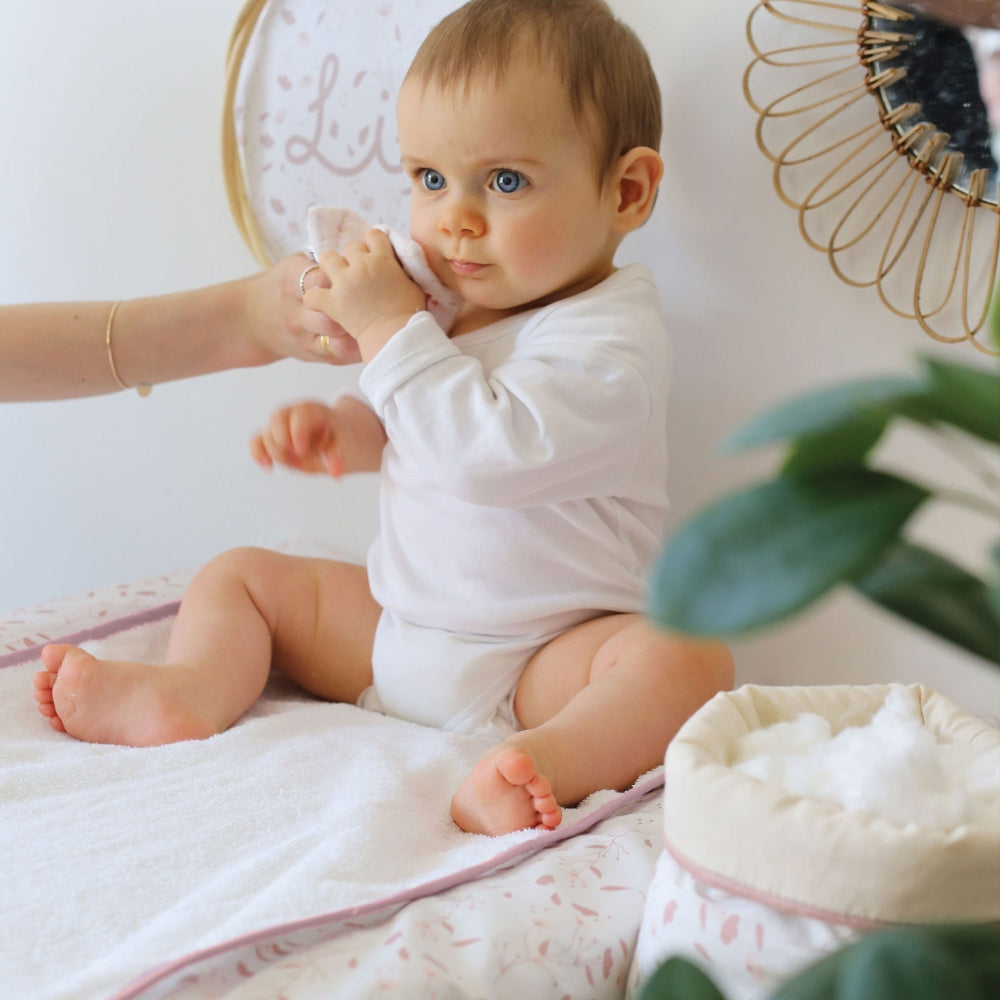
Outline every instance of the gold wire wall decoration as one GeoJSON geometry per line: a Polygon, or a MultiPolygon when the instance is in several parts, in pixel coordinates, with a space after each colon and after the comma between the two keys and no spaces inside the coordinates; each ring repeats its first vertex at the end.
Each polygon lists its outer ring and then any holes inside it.
{"type": "MultiPolygon", "coordinates": [[[[927,334],[943,343],[968,342],[984,354],[1000,355],[983,341],[998,270],[1000,219],[997,166],[978,132],[980,111],[985,126],[985,108],[964,109],[970,128],[949,131],[929,119],[941,109],[913,90],[919,80],[918,63],[931,36],[913,12],[884,3],[825,0],[763,0],[752,9],[745,29],[754,57],[742,78],[745,98],[758,116],[755,140],[772,165],[772,182],[781,201],[797,211],[800,233],[810,246],[826,254],[837,277],[854,287],[874,287],[883,303],[896,315],[917,321],[927,334]]],[[[949,54],[944,64],[957,64],[949,54]]]]}

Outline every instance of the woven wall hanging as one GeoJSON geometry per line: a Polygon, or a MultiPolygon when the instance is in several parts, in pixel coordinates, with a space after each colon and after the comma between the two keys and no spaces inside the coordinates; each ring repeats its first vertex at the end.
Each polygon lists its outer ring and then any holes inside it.
{"type": "Polygon", "coordinates": [[[744,74],[744,94],[758,116],[757,145],[773,164],[773,183],[780,200],[797,211],[800,232],[809,245],[826,254],[836,275],[850,285],[873,289],[894,314],[915,320],[933,339],[947,343],[967,342],[985,354],[1000,354],[984,342],[991,297],[997,282],[1000,215],[998,204],[998,169],[972,51],[966,33],[903,8],[875,2],[825,2],[821,0],[766,0],[752,8],[746,32],[754,57],[744,74]]]}

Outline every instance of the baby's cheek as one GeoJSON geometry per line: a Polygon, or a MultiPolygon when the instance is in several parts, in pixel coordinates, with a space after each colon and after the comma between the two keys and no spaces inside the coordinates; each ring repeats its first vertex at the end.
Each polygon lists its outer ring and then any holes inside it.
{"type": "Polygon", "coordinates": [[[512,268],[527,282],[536,282],[551,275],[566,258],[568,249],[566,236],[544,226],[540,226],[532,232],[519,234],[509,241],[509,261],[512,268]]]}

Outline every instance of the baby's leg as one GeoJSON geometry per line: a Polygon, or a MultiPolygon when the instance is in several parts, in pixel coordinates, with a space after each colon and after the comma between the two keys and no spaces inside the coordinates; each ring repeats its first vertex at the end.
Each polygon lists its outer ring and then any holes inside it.
{"type": "Polygon", "coordinates": [[[571,805],[602,788],[624,789],[663,760],[667,744],[688,717],[717,692],[733,685],[733,664],[729,652],[721,643],[684,638],[660,631],[639,615],[610,615],[583,623],[553,640],[531,659],[519,684],[515,702],[518,718],[526,728],[486,754],[452,799],[452,814],[459,826],[468,831],[497,834],[528,826],[557,827],[561,817],[560,805],[571,805]]]}
{"type": "Polygon", "coordinates": [[[166,666],[99,660],[74,646],[54,645],[42,650],[44,669],[35,677],[35,699],[52,726],[86,741],[141,746],[206,737],[225,730],[255,702],[266,683],[272,664],[312,693],[335,700],[355,700],[371,680],[370,653],[379,610],[369,593],[365,568],[332,561],[294,557],[258,549],[238,549],[218,557],[197,574],[185,596],[169,641],[166,666]]]}

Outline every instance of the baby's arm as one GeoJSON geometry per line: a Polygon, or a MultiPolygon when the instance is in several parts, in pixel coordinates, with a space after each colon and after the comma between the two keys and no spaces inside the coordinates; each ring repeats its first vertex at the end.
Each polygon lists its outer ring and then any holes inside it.
{"type": "Polygon", "coordinates": [[[306,401],[280,409],[273,414],[267,428],[252,438],[250,448],[254,460],[264,468],[271,468],[276,464],[311,473],[327,473],[337,478],[347,473],[371,471],[378,471],[387,438],[381,422],[371,409],[355,398],[344,396],[332,406],[317,402],[306,401]]]}

